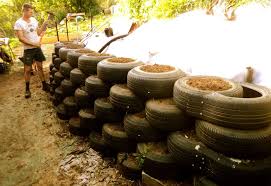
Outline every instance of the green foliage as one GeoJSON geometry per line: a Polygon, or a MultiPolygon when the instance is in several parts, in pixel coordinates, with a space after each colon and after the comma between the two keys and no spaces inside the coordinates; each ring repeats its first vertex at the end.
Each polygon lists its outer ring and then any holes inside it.
{"type": "Polygon", "coordinates": [[[72,8],[73,12],[85,12],[87,15],[94,16],[100,13],[101,12],[101,8],[97,2],[96,0],[69,0],[70,2],[70,4],[72,8]]]}
{"type": "Polygon", "coordinates": [[[111,7],[111,6],[116,4],[117,3],[116,0],[96,0],[96,1],[102,9],[107,9],[111,7]]]}
{"type": "Polygon", "coordinates": [[[173,17],[177,16],[177,15],[187,11],[191,10],[193,6],[193,2],[190,0],[161,0],[157,5],[155,8],[156,8],[155,12],[156,14],[155,16],[159,18],[163,18],[164,17],[168,18],[169,17],[173,17]]]}
{"type": "Polygon", "coordinates": [[[36,16],[35,14],[35,16],[41,23],[47,16],[46,10],[47,11],[53,12],[56,16],[56,21],[59,22],[64,18],[65,18],[67,13],[72,11],[68,1],[64,0],[36,0],[32,1],[32,3],[35,7],[36,16]]]}
{"type": "MultiPolygon", "coordinates": [[[[99,5],[98,0],[31,0],[30,2],[34,5],[35,9],[35,16],[41,24],[47,17],[47,11],[53,12],[56,16],[56,21],[59,22],[66,17],[67,13],[76,12],[83,12],[89,15],[93,16],[97,15],[101,12],[101,8],[99,5]]],[[[21,10],[23,3],[29,3],[29,0],[11,0],[9,1],[0,1],[0,7],[1,12],[0,17],[0,27],[3,28],[9,37],[14,37],[13,25],[17,19],[21,17],[22,13],[21,10]]],[[[114,2],[108,0],[108,5],[114,2]]]]}
{"type": "MultiPolygon", "coordinates": [[[[46,11],[53,12],[56,16],[56,20],[58,23],[66,17],[67,13],[76,12],[85,12],[87,16],[95,17],[93,24],[95,25],[99,24],[105,20],[104,16],[101,16],[102,10],[107,9],[118,2],[121,4],[121,9],[123,13],[137,20],[146,21],[152,18],[170,18],[187,11],[197,8],[205,8],[209,5],[211,0],[8,0],[0,1],[0,27],[4,29],[7,37],[14,37],[13,25],[18,18],[22,16],[21,8],[24,3],[31,2],[35,8],[35,17],[41,22],[48,17],[46,11]]],[[[265,5],[270,5],[270,0],[224,0],[227,2],[235,1],[234,8],[252,2],[259,2],[265,5]]],[[[81,31],[89,31],[90,20],[79,22],[81,31]]],[[[55,35],[55,30],[52,22],[52,29],[47,30],[46,36],[55,35]]],[[[72,21],[69,25],[69,30],[73,33],[76,29],[75,25],[72,21]]],[[[65,33],[65,25],[60,25],[59,27],[60,33],[65,33]]]]}
{"type": "Polygon", "coordinates": [[[20,46],[21,43],[20,42],[18,38],[11,38],[9,42],[11,48],[15,48],[19,46],[20,46]]]}
{"type": "Polygon", "coordinates": [[[261,4],[265,6],[270,6],[271,5],[271,1],[269,0],[238,0],[236,4],[235,3],[235,7],[238,7],[252,2],[256,2],[261,4]]]}
{"type": "Polygon", "coordinates": [[[12,1],[2,2],[2,5],[0,1],[0,12],[1,10],[0,19],[0,26],[5,32],[8,37],[13,36],[14,36],[13,26],[15,22],[21,15],[21,8],[25,0],[10,0],[12,1]]]}
{"type": "Polygon", "coordinates": [[[121,8],[122,6],[121,11],[124,13],[126,13],[127,9],[127,7],[129,11],[127,13],[131,16],[129,17],[133,18],[137,20],[146,21],[150,19],[153,13],[152,11],[156,3],[156,0],[140,0],[142,1],[136,0],[122,0],[121,2],[120,0],[121,8]]]}
{"type": "MultiPolygon", "coordinates": [[[[211,1],[212,0],[140,0],[120,0],[121,8],[122,12],[126,13],[127,15],[127,10],[125,9],[128,9],[128,13],[131,17],[136,19],[139,20],[145,21],[151,18],[171,18],[176,16],[182,13],[192,10],[196,8],[206,8],[210,5],[211,1]]],[[[226,5],[229,6],[238,7],[245,4],[252,2],[257,2],[266,5],[270,5],[270,0],[225,0],[226,5]]]]}

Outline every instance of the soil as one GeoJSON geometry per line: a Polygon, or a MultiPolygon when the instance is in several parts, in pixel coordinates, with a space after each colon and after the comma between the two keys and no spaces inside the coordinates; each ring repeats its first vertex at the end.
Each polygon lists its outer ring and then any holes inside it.
{"type": "MultiPolygon", "coordinates": [[[[42,91],[39,79],[36,73],[32,76],[30,86],[32,96],[29,100],[24,98],[24,91],[25,87],[23,77],[23,64],[16,61],[9,74],[0,74],[0,166],[0,185],[7,186],[22,186],[31,185],[36,186],[63,185],[69,185],[110,186],[114,185],[123,186],[131,185],[134,183],[122,177],[116,168],[114,163],[113,158],[102,158],[100,154],[90,148],[87,137],[78,137],[69,133],[68,128],[67,121],[59,120],[56,116],[56,111],[50,100],[49,94],[42,91]]],[[[47,80],[49,76],[49,61],[51,61],[51,54],[53,50],[53,45],[43,45],[42,48],[48,60],[44,65],[47,80]]],[[[22,49],[15,50],[16,54],[22,55],[22,49]]]]}
{"type": "Polygon", "coordinates": [[[152,65],[145,65],[139,68],[142,70],[142,71],[154,73],[160,73],[173,71],[175,68],[171,66],[167,65],[161,65],[156,64],[152,65]]]}
{"type": "Polygon", "coordinates": [[[146,116],[145,112],[142,112],[134,114],[136,116],[140,118],[145,118],[146,116]]]}
{"type": "Polygon", "coordinates": [[[167,98],[169,99],[159,99],[154,101],[158,103],[158,104],[165,105],[175,105],[175,103],[172,98],[167,98]]]}
{"type": "Polygon", "coordinates": [[[89,49],[79,49],[75,51],[78,53],[85,54],[90,54],[95,52],[89,49]]]}
{"type": "Polygon", "coordinates": [[[80,115],[87,118],[93,116],[94,116],[94,110],[92,109],[83,109],[78,112],[80,112],[79,116],[80,115]]]}
{"type": "Polygon", "coordinates": [[[106,102],[110,103],[110,98],[109,97],[105,98],[98,98],[104,102],[106,102]]]}
{"type": "Polygon", "coordinates": [[[91,132],[91,135],[94,136],[95,139],[102,141],[103,139],[103,138],[102,134],[101,134],[97,132],[91,132]]]}
{"type": "Polygon", "coordinates": [[[214,91],[224,91],[229,89],[233,87],[227,82],[222,79],[213,77],[196,77],[188,80],[187,83],[188,85],[201,90],[214,91]]]}
{"type": "Polygon", "coordinates": [[[146,153],[150,152],[158,155],[164,155],[169,153],[166,142],[148,142],[150,143],[145,143],[144,146],[146,153]]]}
{"type": "Polygon", "coordinates": [[[124,128],[122,123],[114,123],[116,124],[111,124],[109,129],[112,131],[123,131],[124,133],[124,128]]]}
{"type": "Polygon", "coordinates": [[[66,48],[71,49],[78,49],[83,48],[82,45],[74,44],[69,44],[65,45],[66,48]]]}
{"type": "Polygon", "coordinates": [[[122,164],[125,165],[125,164],[132,168],[140,170],[140,161],[139,163],[140,158],[139,154],[133,153],[134,154],[124,153],[119,153],[118,155],[118,159],[123,161],[122,164]]]}
{"type": "MultiPolygon", "coordinates": [[[[135,97],[135,94],[128,88],[126,84],[118,84],[114,86],[118,86],[119,87],[119,91],[118,94],[125,94],[126,96],[135,97]]],[[[114,90],[116,90],[115,88],[114,90]]]]}
{"type": "Polygon", "coordinates": [[[106,56],[110,56],[110,54],[100,53],[92,52],[94,53],[87,54],[87,56],[97,56],[101,57],[106,56]]]}
{"type": "Polygon", "coordinates": [[[116,63],[128,63],[136,61],[135,60],[130,58],[118,57],[119,58],[114,58],[108,59],[109,62],[116,63]]]}
{"type": "Polygon", "coordinates": [[[130,90],[127,85],[128,84],[118,84],[117,86],[121,88],[126,90],[130,90]]]}
{"type": "Polygon", "coordinates": [[[179,133],[182,134],[185,138],[190,139],[193,141],[200,142],[199,138],[197,137],[196,132],[193,128],[192,130],[186,130],[179,133]]]}
{"type": "Polygon", "coordinates": [[[80,126],[80,118],[78,117],[74,117],[69,120],[69,125],[73,127],[79,128],[80,126]]]}

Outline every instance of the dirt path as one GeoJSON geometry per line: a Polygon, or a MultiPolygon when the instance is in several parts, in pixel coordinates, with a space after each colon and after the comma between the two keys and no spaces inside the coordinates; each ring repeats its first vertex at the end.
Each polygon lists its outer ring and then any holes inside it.
{"type": "MultiPolygon", "coordinates": [[[[15,67],[10,74],[0,75],[0,185],[6,186],[41,185],[131,185],[131,182],[123,178],[114,167],[111,159],[103,160],[98,153],[88,147],[87,139],[73,136],[69,133],[65,122],[57,119],[54,108],[49,99],[49,95],[41,90],[41,85],[37,75],[33,76],[30,84],[32,95],[31,99],[24,99],[24,91],[23,70],[21,65],[15,64],[15,67]]],[[[49,59],[44,65],[48,77],[48,67],[52,50],[52,45],[47,45],[43,47],[49,59]]]]}

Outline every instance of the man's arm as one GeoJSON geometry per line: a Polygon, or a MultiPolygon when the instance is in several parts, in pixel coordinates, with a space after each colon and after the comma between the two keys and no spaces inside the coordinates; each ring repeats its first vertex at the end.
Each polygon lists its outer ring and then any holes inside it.
{"type": "Polygon", "coordinates": [[[47,25],[48,27],[48,20],[45,20],[47,21],[43,21],[45,22],[41,25],[42,26],[37,29],[37,33],[40,37],[43,33],[43,36],[46,30],[47,25]]]}
{"type": "Polygon", "coordinates": [[[30,41],[23,36],[23,31],[21,30],[16,30],[16,34],[19,39],[19,41],[25,44],[33,46],[40,47],[40,43],[34,43],[30,41]]]}
{"type": "Polygon", "coordinates": [[[42,37],[44,34],[47,28],[49,21],[54,19],[54,14],[49,12],[48,11],[49,14],[47,20],[43,22],[44,23],[40,26],[42,27],[39,27],[37,31],[38,35],[42,37]]]}

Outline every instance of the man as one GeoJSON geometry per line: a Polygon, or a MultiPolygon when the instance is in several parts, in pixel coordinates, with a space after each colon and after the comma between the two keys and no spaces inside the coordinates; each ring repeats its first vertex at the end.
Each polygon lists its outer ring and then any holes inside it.
{"type": "Polygon", "coordinates": [[[26,87],[25,92],[25,98],[31,98],[30,85],[31,67],[33,63],[35,63],[37,67],[38,71],[38,74],[42,83],[42,90],[47,91],[49,90],[49,87],[45,80],[43,69],[42,62],[46,60],[44,55],[41,49],[41,39],[45,33],[46,28],[47,24],[46,20],[41,27],[40,29],[38,26],[38,22],[33,16],[32,18],[33,13],[33,9],[32,5],[28,4],[24,4],[22,8],[23,16],[15,22],[14,29],[16,32],[16,34],[20,41],[24,46],[24,55],[23,59],[24,67],[24,75],[26,87]]]}

